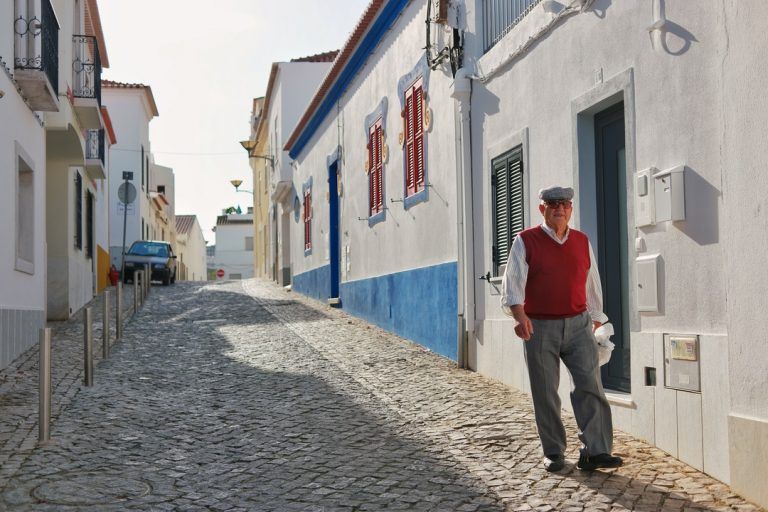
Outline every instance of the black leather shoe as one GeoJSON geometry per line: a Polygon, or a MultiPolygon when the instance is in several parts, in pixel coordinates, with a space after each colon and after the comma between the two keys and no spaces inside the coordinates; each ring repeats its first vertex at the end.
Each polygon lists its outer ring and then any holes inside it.
{"type": "Polygon", "coordinates": [[[611,455],[606,453],[594,455],[590,456],[586,450],[582,449],[577,464],[577,468],[584,471],[593,471],[602,468],[617,468],[621,466],[623,462],[620,457],[611,455]]]}
{"type": "Polygon", "coordinates": [[[544,459],[544,466],[547,471],[551,472],[555,472],[559,471],[563,469],[565,460],[563,454],[554,454],[552,455],[546,455],[544,459]]]}

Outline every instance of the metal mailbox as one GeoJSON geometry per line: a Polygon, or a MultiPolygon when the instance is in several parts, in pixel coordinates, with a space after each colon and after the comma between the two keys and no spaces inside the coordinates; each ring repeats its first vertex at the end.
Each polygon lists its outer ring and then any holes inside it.
{"type": "Polygon", "coordinates": [[[700,373],[700,360],[699,339],[698,335],[682,334],[664,334],[665,387],[684,391],[701,392],[700,373]]]}

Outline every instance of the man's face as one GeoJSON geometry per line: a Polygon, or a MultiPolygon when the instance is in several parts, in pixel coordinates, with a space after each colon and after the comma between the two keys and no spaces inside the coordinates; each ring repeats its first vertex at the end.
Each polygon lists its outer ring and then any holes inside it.
{"type": "Polygon", "coordinates": [[[572,202],[569,200],[557,200],[553,201],[547,201],[540,205],[539,208],[545,220],[545,222],[551,229],[563,229],[568,225],[572,212],[572,202]]]}

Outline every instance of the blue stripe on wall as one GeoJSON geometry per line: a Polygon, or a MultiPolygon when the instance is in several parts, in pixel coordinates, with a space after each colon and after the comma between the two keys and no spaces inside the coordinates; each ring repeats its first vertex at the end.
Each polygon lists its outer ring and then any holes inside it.
{"type": "Polygon", "coordinates": [[[325,302],[330,296],[330,265],[326,265],[292,277],[291,289],[302,294],[325,302]]]}
{"type": "MultiPolygon", "coordinates": [[[[429,349],[453,360],[457,360],[457,262],[451,262],[438,265],[390,274],[373,278],[341,283],[340,295],[342,308],[348,312],[393,333],[416,342],[429,349]]],[[[293,277],[292,289],[305,295],[324,301],[330,296],[330,266],[325,266],[293,277]]]]}
{"type": "Polygon", "coordinates": [[[422,268],[341,284],[341,295],[342,307],[350,313],[398,335],[416,342],[437,353],[455,360],[457,359],[457,262],[422,268]]]}
{"type": "Polygon", "coordinates": [[[381,41],[410,0],[391,0],[382,8],[377,18],[359,43],[355,51],[345,64],[335,82],[306,125],[289,151],[290,158],[296,159],[325,118],[332,110],[362,67],[381,41]]]}

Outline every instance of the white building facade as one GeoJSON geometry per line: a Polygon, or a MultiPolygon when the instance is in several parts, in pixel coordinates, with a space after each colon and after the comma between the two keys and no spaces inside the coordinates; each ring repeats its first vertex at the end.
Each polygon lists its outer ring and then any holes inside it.
{"type": "MultiPolygon", "coordinates": [[[[330,70],[286,146],[295,162],[293,171],[292,262],[292,290],[329,302],[450,358],[457,359],[457,211],[456,144],[451,136],[455,123],[453,101],[450,97],[451,66],[430,66],[431,53],[424,50],[427,2],[388,2],[372,2],[330,70]]],[[[441,42],[446,31],[436,25],[434,34],[441,42]]]]}
{"type": "Polygon", "coordinates": [[[200,224],[195,215],[175,215],[176,231],[177,279],[181,281],[207,281],[207,266],[206,245],[200,224]]]}
{"type": "Polygon", "coordinates": [[[175,177],[172,168],[150,162],[150,194],[152,213],[150,217],[150,239],[169,241],[177,253],[175,202],[175,177]]]}
{"type": "Polygon", "coordinates": [[[108,107],[115,131],[117,142],[110,150],[110,162],[109,199],[110,205],[109,226],[110,240],[109,244],[111,262],[120,270],[123,245],[123,228],[125,223],[125,244],[126,250],[135,240],[150,239],[150,229],[152,225],[151,190],[153,186],[151,169],[152,161],[150,151],[149,122],[158,115],[157,107],[150,87],[146,85],[104,81],[104,104],[108,107]],[[126,183],[124,172],[133,173],[129,182],[135,191],[134,200],[126,208],[119,198],[118,191],[126,183]]]}
{"type": "Polygon", "coordinates": [[[215,229],[215,246],[214,265],[217,280],[238,279],[245,279],[253,277],[253,245],[254,241],[253,224],[253,214],[225,214],[217,216],[217,221],[215,229]]]}
{"type": "Polygon", "coordinates": [[[40,98],[33,98],[32,84],[21,87],[15,78],[17,37],[8,28],[13,26],[16,16],[13,3],[4,3],[0,8],[0,26],[4,27],[0,37],[0,118],[14,122],[0,122],[0,199],[0,218],[5,219],[0,228],[0,237],[6,242],[0,245],[0,368],[4,368],[25,350],[37,342],[38,329],[44,326],[46,317],[45,178],[45,133],[41,115],[36,110],[55,107],[59,99],[53,93],[53,78],[43,70],[37,70],[40,98]]]}
{"type": "MultiPolygon", "coordinates": [[[[759,128],[768,120],[768,103],[759,92],[768,82],[768,69],[762,59],[768,44],[758,20],[768,19],[768,6],[757,0],[727,1],[710,10],[679,0],[643,2],[466,0],[457,2],[372,1],[286,145],[293,162],[292,290],[330,302],[524,392],[529,388],[522,343],[500,308],[500,282],[511,242],[518,230],[539,224],[538,189],[555,183],[576,189],[572,224],[591,238],[603,279],[605,310],[616,329],[614,355],[602,372],[616,426],[725,482],[759,504],[768,505],[768,460],[760,455],[768,444],[768,358],[764,349],[762,291],[768,279],[759,269],[768,242],[753,233],[765,207],[764,136],[759,128]],[[424,155],[423,168],[410,166],[411,150],[424,155]],[[414,116],[408,101],[420,95],[423,109],[414,116]]],[[[561,394],[568,405],[568,379],[564,372],[561,394]]]]}
{"type": "MultiPolygon", "coordinates": [[[[468,71],[463,87],[472,82],[465,108],[471,110],[474,247],[475,274],[488,274],[491,281],[477,281],[474,290],[477,317],[468,346],[468,366],[520,389],[529,390],[522,343],[516,340],[512,323],[499,309],[499,282],[514,231],[540,223],[537,190],[554,183],[576,189],[572,225],[588,234],[596,251],[603,283],[605,310],[616,330],[614,355],[602,371],[616,427],[648,441],[685,462],[728,483],[749,498],[768,505],[768,458],[755,462],[753,449],[768,444],[768,371],[768,356],[762,348],[761,317],[755,309],[765,277],[744,270],[763,267],[757,259],[766,243],[747,234],[741,225],[750,224],[764,202],[765,172],[750,144],[761,145],[752,127],[768,121],[768,101],[747,91],[768,85],[768,71],[761,58],[768,44],[754,20],[768,17],[768,6],[757,1],[725,2],[716,9],[701,9],[684,1],[650,2],[572,2],[561,6],[536,1],[508,31],[481,30],[493,1],[466,2],[468,71]],[[509,209],[498,208],[499,200],[509,200],[509,209]]],[[[561,396],[568,405],[568,379],[564,372],[561,396]]],[[[495,19],[496,27],[509,27],[510,20],[495,19]]]]}
{"type": "Polygon", "coordinates": [[[283,147],[288,136],[292,131],[321,81],[328,71],[335,52],[328,53],[290,61],[273,63],[267,88],[256,131],[255,147],[266,147],[267,155],[257,155],[251,151],[250,158],[268,161],[269,176],[268,191],[270,204],[268,214],[269,221],[268,230],[269,236],[267,266],[272,268],[274,279],[281,285],[290,285],[291,271],[290,229],[294,195],[291,161],[283,147]]]}
{"type": "MultiPolygon", "coordinates": [[[[46,132],[46,181],[47,305],[47,318],[54,320],[67,319],[93,298],[100,273],[96,243],[100,190],[105,185],[107,164],[105,127],[101,109],[101,70],[109,65],[96,2],[92,0],[69,2],[62,0],[52,0],[51,4],[59,21],[58,110],[44,113],[46,132]]],[[[39,6],[43,9],[46,2],[42,1],[39,6]]]]}

